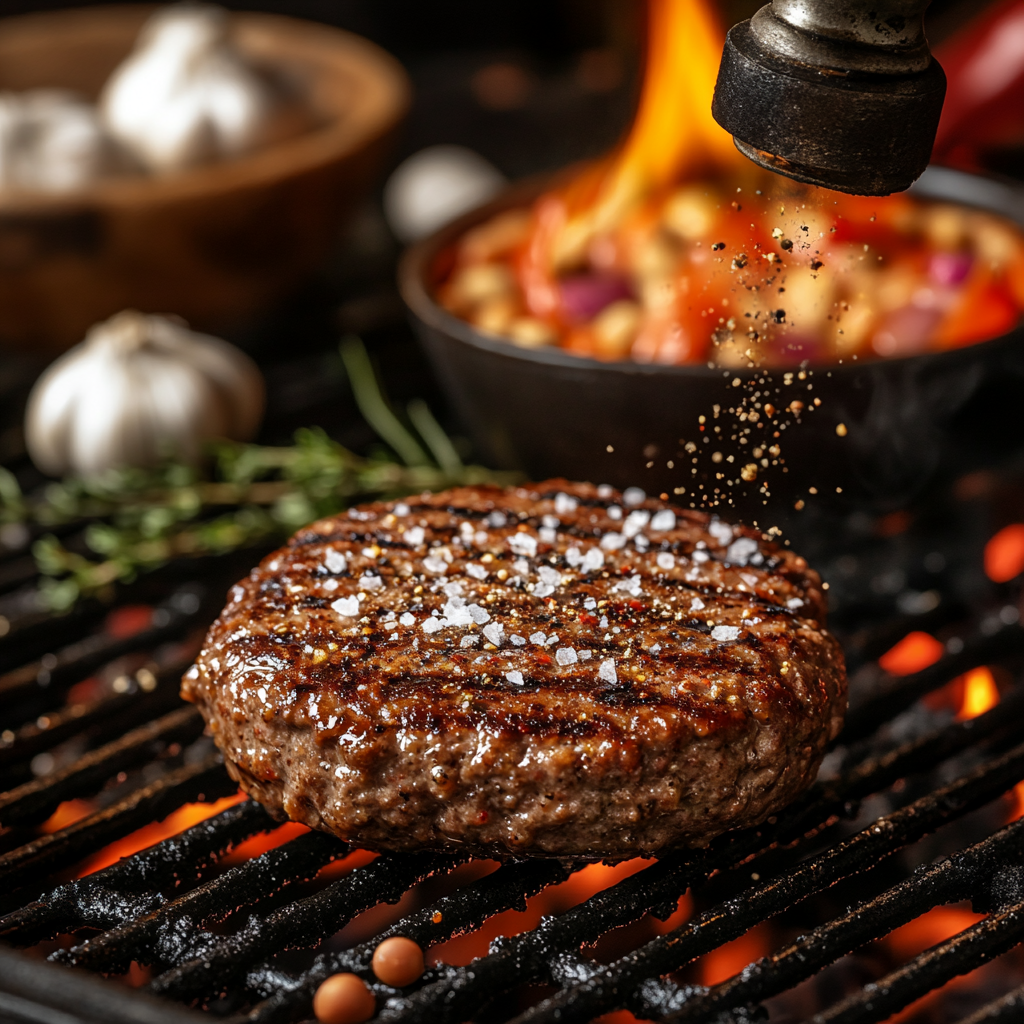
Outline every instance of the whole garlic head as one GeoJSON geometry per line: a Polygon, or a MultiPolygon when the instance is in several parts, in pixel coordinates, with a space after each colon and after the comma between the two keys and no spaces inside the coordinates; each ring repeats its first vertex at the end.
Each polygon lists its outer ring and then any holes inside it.
{"type": "Polygon", "coordinates": [[[127,162],[116,143],[108,137],[92,105],[74,94],[63,90],[40,89],[17,93],[0,93],[0,187],[52,191],[67,191],[81,186],[103,175],[126,169],[127,162]]]}
{"type": "Polygon", "coordinates": [[[37,381],[29,398],[25,429],[28,452],[40,470],[57,476],[69,472],[91,476],[115,467],[149,467],[170,454],[191,463],[199,459],[204,441],[219,437],[246,441],[256,433],[264,407],[264,384],[258,368],[242,351],[219,339],[193,332],[169,318],[126,310],[91,328],[84,341],[54,362],[37,381]]]}
{"type": "Polygon", "coordinates": [[[100,113],[110,133],[153,171],[173,171],[217,157],[238,154],[261,143],[275,99],[269,86],[232,46],[228,37],[228,15],[222,8],[198,3],[184,3],[165,6],[145,24],[133,52],[114,70],[99,99],[100,113]]]}

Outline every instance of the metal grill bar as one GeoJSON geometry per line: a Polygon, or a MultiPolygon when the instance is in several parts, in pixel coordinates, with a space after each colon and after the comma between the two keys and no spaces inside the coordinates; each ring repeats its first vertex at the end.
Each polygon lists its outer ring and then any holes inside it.
{"type": "Polygon", "coordinates": [[[70,866],[87,854],[127,835],[141,826],[164,817],[183,803],[196,800],[201,796],[212,799],[233,794],[237,788],[224,772],[220,755],[211,755],[198,764],[184,765],[151,784],[132,792],[119,801],[59,831],[42,836],[0,857],[0,880],[9,890],[41,878],[47,873],[70,866]]]}
{"type": "Polygon", "coordinates": [[[0,740],[0,768],[20,762],[27,762],[37,753],[51,748],[66,739],[89,730],[101,739],[124,734],[126,721],[138,722],[180,705],[178,690],[182,668],[176,665],[160,671],[156,677],[157,684],[152,693],[127,692],[100,698],[92,702],[67,706],[59,710],[49,712],[39,720],[26,723],[13,732],[13,739],[0,740]]]}
{"type": "Polygon", "coordinates": [[[52,1024],[202,1024],[205,1018],[197,1014],[152,998],[135,990],[105,983],[86,974],[15,954],[0,948],[0,975],[4,983],[0,995],[0,1018],[13,1021],[52,1024]],[[45,1018],[40,1015],[39,994],[45,992],[48,1005],[45,1018]]]}
{"type": "Polygon", "coordinates": [[[1024,984],[960,1021],[959,1024],[1004,1024],[1004,1022],[1018,1022],[1024,1015],[1024,984]]]}
{"type": "Polygon", "coordinates": [[[814,1024],[867,1024],[884,1020],[954,977],[968,973],[1000,955],[1024,939],[1024,902],[990,916],[943,943],[932,947],[889,975],[813,1018],[814,1024]]]}
{"type": "Polygon", "coordinates": [[[313,895],[284,907],[262,920],[254,919],[232,936],[205,944],[206,948],[197,949],[190,960],[154,979],[149,987],[152,993],[182,1000],[215,994],[246,973],[247,966],[285,948],[310,946],[339,930],[356,914],[380,903],[394,903],[415,884],[434,874],[449,872],[470,858],[432,855],[395,854],[380,857],[368,866],[351,874],[313,895]]]}
{"type": "Polygon", "coordinates": [[[932,665],[917,673],[902,677],[883,675],[873,693],[864,695],[858,703],[850,706],[839,742],[848,744],[864,738],[875,732],[880,722],[890,720],[922,697],[976,666],[997,662],[1024,650],[1024,628],[1017,623],[1003,627],[990,635],[978,634],[965,640],[963,648],[957,653],[949,653],[932,665]]]}
{"type": "MultiPolygon", "coordinates": [[[[506,866],[459,892],[441,899],[432,905],[397,922],[369,941],[341,953],[320,955],[310,969],[293,984],[283,988],[276,976],[266,999],[249,1013],[235,1019],[235,1024],[243,1021],[264,1024],[277,1024],[308,1016],[316,989],[326,977],[339,972],[353,972],[365,978],[380,998],[395,997],[398,991],[378,983],[370,968],[373,953],[380,942],[391,935],[406,936],[426,948],[478,927],[491,916],[510,909],[525,909],[527,898],[569,877],[569,869],[555,861],[527,861],[506,866]]],[[[271,970],[265,965],[250,974],[246,986],[252,991],[260,992],[271,970]]]]}
{"type": "Polygon", "coordinates": [[[92,634],[60,650],[8,672],[0,677],[0,699],[10,703],[43,690],[50,696],[55,697],[72,684],[86,677],[98,667],[130,652],[151,648],[176,637],[195,620],[201,605],[191,587],[160,606],[154,615],[155,625],[129,637],[117,638],[104,633],[92,634]]]}
{"type": "Polygon", "coordinates": [[[203,877],[205,869],[230,847],[258,833],[278,826],[256,801],[247,800],[168,839],[93,874],[62,885],[46,896],[0,919],[0,936],[5,942],[26,945],[53,938],[59,933],[82,926],[110,928],[148,910],[134,910],[132,901],[123,898],[132,893],[151,895],[154,891],[175,887],[203,877]],[[122,900],[104,898],[121,895],[122,900]]]}
{"type": "Polygon", "coordinates": [[[887,934],[938,905],[968,899],[1003,865],[1024,854],[1024,820],[1020,820],[968,849],[917,870],[913,876],[871,900],[867,900],[776,953],[747,966],[743,972],[701,992],[691,993],[682,1005],[669,1008],[655,1005],[645,997],[641,1012],[656,1012],[659,1019],[676,1022],[710,1020],[727,1009],[755,1004],[792,987],[861,946],[887,934]]]}
{"type": "Polygon", "coordinates": [[[118,926],[73,948],[57,958],[61,963],[112,972],[126,970],[132,959],[148,965],[172,965],[190,958],[192,950],[177,924],[185,921],[195,929],[237,909],[254,904],[294,884],[312,879],[327,864],[351,851],[349,847],[325,833],[310,832],[249,860],[153,911],[139,915],[129,912],[118,926]]]}
{"type": "Polygon", "coordinates": [[[197,738],[205,727],[198,709],[185,706],[126,734],[122,738],[90,752],[66,767],[44,778],[27,783],[0,796],[0,822],[4,827],[43,821],[64,801],[93,791],[118,772],[155,757],[163,746],[176,742],[187,743],[197,738]]]}
{"type": "MultiPolygon", "coordinates": [[[[1012,751],[913,803],[879,819],[868,828],[768,882],[750,888],[733,899],[711,909],[606,968],[600,969],[590,979],[564,990],[518,1017],[517,1024],[584,1022],[607,1011],[628,1004],[644,980],[676,971],[697,957],[745,933],[756,924],[851,875],[863,871],[944,824],[994,799],[1024,776],[1024,743],[1012,751]]],[[[398,1017],[406,1021],[419,1017],[398,1017]]]]}

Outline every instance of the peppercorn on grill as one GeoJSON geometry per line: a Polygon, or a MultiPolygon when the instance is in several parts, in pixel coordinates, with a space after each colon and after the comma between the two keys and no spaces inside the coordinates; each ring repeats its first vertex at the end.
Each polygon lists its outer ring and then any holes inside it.
{"type": "MultiPolygon", "coordinates": [[[[316,987],[334,972],[354,972],[370,984],[381,1020],[410,1022],[482,1020],[587,1021],[622,1007],[644,1019],[710,1022],[727,1010],[746,1013],[936,907],[970,899],[983,918],[884,975],[821,1008],[816,1021],[877,1021],[1024,941],[1024,821],[993,816],[1001,798],[1024,780],[1024,634],[1012,588],[942,596],[924,611],[892,619],[872,608],[870,596],[839,602],[834,624],[845,643],[853,682],[851,711],[827,773],[802,799],[757,829],[723,835],[706,849],[671,852],[527,931],[497,939],[467,966],[434,965],[408,990],[389,989],[374,978],[370,964],[375,947],[388,935],[408,936],[426,950],[466,933],[570,878],[585,865],[549,860],[509,861],[487,874],[463,869],[468,858],[431,853],[381,855],[343,873],[329,866],[354,852],[334,837],[307,831],[247,858],[230,855],[240,844],[279,827],[256,802],[244,800],[87,875],[88,858],[188,805],[232,797],[236,792],[197,712],[177,697],[178,680],[221,601],[232,566],[167,589],[132,633],[110,625],[132,614],[132,587],[111,616],[89,606],[67,616],[11,615],[0,649],[4,705],[0,754],[6,785],[0,803],[0,1018],[27,1021],[189,1021],[211,1014],[241,1023],[309,1020],[316,987]],[[810,925],[792,941],[779,931],[769,954],[715,985],[690,984],[686,968],[760,925],[795,914],[810,925]],[[975,718],[949,721],[921,709],[920,700],[980,664],[1004,667],[1001,703],[975,718]],[[942,631],[946,652],[933,665],[900,677],[885,674],[873,660],[915,626],[942,631]],[[693,912],[670,931],[647,928],[634,947],[598,961],[586,949],[616,930],[673,915],[687,891],[693,894],[693,912]],[[363,911],[402,901],[388,921],[344,946],[332,938],[363,911]],[[89,812],[61,827],[59,808],[87,799],[89,812]],[[910,869],[904,855],[922,842],[935,853],[910,869]],[[87,678],[107,681],[83,701],[80,688],[87,678]],[[865,818],[862,804],[884,812],[865,818]]],[[[993,1003],[970,1021],[1010,1020],[1024,1002],[1023,990],[992,992],[993,1003]]],[[[896,557],[883,542],[874,559],[896,557]]],[[[855,572],[844,592],[857,591],[855,572]]]]}

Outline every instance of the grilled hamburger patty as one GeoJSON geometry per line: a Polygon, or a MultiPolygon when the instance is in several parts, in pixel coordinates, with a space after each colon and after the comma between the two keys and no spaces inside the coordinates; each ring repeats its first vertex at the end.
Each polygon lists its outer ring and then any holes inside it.
{"type": "Polygon", "coordinates": [[[242,788],[272,811],[366,847],[383,850],[468,849],[488,854],[625,857],[681,845],[702,845],[726,829],[760,823],[813,781],[828,740],[839,732],[847,698],[842,650],[824,627],[826,610],[819,578],[800,557],[750,530],[632,493],[554,480],[518,488],[467,487],[402,501],[369,504],[304,528],[237,585],[183,684],[183,696],[199,705],[242,788]]]}

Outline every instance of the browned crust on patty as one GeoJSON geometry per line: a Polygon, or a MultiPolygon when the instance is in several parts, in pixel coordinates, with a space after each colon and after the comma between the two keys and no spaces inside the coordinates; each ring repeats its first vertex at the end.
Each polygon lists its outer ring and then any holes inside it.
{"type": "Polygon", "coordinates": [[[469,849],[482,854],[621,857],[707,842],[725,829],[759,823],[812,783],[828,741],[838,733],[846,705],[846,681],[841,649],[826,629],[821,581],[800,557],[751,531],[655,499],[628,506],[619,492],[555,480],[511,489],[475,487],[367,505],[309,526],[237,584],[181,690],[205,715],[235,779],[271,810],[374,850],[469,849]]]}

